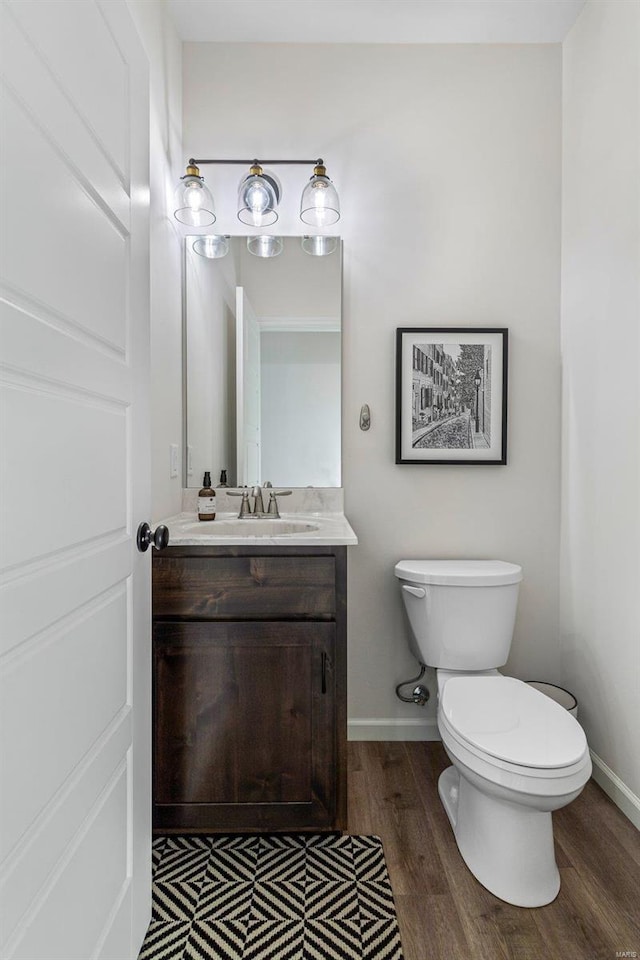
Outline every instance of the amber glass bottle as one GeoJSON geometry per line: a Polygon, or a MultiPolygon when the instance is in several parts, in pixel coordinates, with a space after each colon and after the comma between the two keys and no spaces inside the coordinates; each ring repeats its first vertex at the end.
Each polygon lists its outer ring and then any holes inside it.
{"type": "Polygon", "coordinates": [[[198,518],[202,521],[215,520],[216,514],[215,490],[211,486],[210,471],[204,472],[203,486],[198,495],[198,518]]]}

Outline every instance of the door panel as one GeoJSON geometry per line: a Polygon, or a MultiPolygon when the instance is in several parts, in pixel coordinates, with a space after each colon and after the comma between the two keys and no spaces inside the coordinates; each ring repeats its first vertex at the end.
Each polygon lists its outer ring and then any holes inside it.
{"type": "MultiPolygon", "coordinates": [[[[96,748],[85,757],[64,784],[51,808],[47,808],[41,818],[36,819],[30,831],[36,842],[19,849],[19,855],[8,860],[10,871],[3,871],[3,882],[0,894],[3,906],[3,923],[7,925],[38,907],[44,877],[55,877],[64,865],[78,838],[78,825],[86,821],[97,807],[106,784],[110,782],[122,764],[122,758],[127,752],[132,736],[131,714],[128,710],[122,715],[118,715],[96,743],[96,748]]],[[[131,933],[129,928],[126,945],[115,957],[129,957],[131,933]]],[[[63,912],[68,918],[68,908],[63,912]]]]}
{"type": "Polygon", "coordinates": [[[12,719],[26,712],[31,722],[14,726],[12,735],[3,752],[3,775],[14,787],[1,795],[0,818],[3,825],[0,856],[4,857],[9,851],[3,846],[10,838],[22,835],[32,821],[61,788],[76,766],[78,757],[84,757],[127,704],[127,599],[126,584],[83,607],[39,637],[22,656],[14,656],[3,672],[3,696],[0,705],[0,727],[10,726],[12,719]],[[60,661],[70,665],[66,672],[59,669],[60,661]],[[38,764],[25,762],[25,758],[38,757],[38,764]],[[78,725],[77,716],[83,716],[84,722],[78,725]]]}
{"type": "Polygon", "coordinates": [[[102,401],[95,396],[67,386],[44,383],[36,378],[8,374],[0,387],[0,429],[4,438],[3,457],[10,468],[6,474],[3,494],[12,506],[4,526],[5,547],[2,561],[8,567],[28,563],[45,556],[117,531],[124,534],[127,521],[127,486],[116,478],[126,476],[128,451],[127,406],[123,403],[102,401]],[[63,487],[51,482],[51,476],[65,478],[63,487]]]}
{"type": "Polygon", "coordinates": [[[135,551],[135,529],[149,512],[148,439],[148,66],[124,0],[23,0],[2,4],[1,107],[5,168],[2,184],[0,307],[1,510],[3,535],[0,550],[0,768],[0,897],[3,903],[0,952],[6,959],[127,960],[136,956],[150,915],[150,558],[135,551]]]}
{"type": "Polygon", "coordinates": [[[44,61],[55,75],[57,83],[72,102],[75,110],[88,129],[92,130],[97,143],[124,181],[128,178],[129,102],[127,93],[128,77],[127,64],[107,21],[95,3],[73,3],[71,13],[65,0],[20,0],[19,21],[44,61]],[[91,52],[90,56],[69,49],[69,38],[91,52]],[[102,79],[100,83],[95,82],[96,75],[102,79]]]}
{"type": "Polygon", "coordinates": [[[47,960],[85,960],[95,954],[95,931],[100,931],[109,917],[105,912],[106,906],[120,902],[123,892],[122,877],[126,876],[128,855],[126,837],[121,830],[121,824],[127,816],[127,802],[129,766],[124,760],[104,787],[104,791],[89,811],[81,832],[74,837],[61,863],[38,896],[38,922],[27,929],[12,955],[17,960],[32,960],[37,956],[46,956],[47,960]],[[82,906],[83,915],[79,922],[69,923],[69,904],[77,900],[78,893],[90,880],[92,896],[84,898],[82,906]],[[46,929],[49,940],[46,954],[42,953],[42,929],[46,929]]]}
{"type": "MultiPolygon", "coordinates": [[[[2,53],[3,82],[10,93],[22,106],[26,114],[34,119],[37,127],[54,147],[90,195],[94,195],[97,203],[102,203],[107,216],[116,217],[125,228],[129,230],[130,208],[129,201],[130,175],[123,176],[116,161],[97,139],[91,123],[87,124],[74,102],[74,91],[69,91],[55,75],[60,63],[49,65],[40,48],[30,37],[25,19],[26,3],[17,4],[13,1],[5,5],[12,15],[3,16],[2,53]]],[[[74,38],[78,47],[74,55],[82,54],[82,35],[72,26],[78,4],[71,3],[64,9],[64,26],[69,46],[69,38],[74,38]]],[[[49,11],[49,3],[39,0],[32,6],[37,15],[49,11]]],[[[93,7],[98,14],[100,8],[90,1],[84,7],[93,7]]],[[[62,18],[61,4],[57,4],[58,16],[62,18]]],[[[85,62],[90,66],[93,60],[88,55],[85,62]]]]}
{"type": "Polygon", "coordinates": [[[7,237],[3,247],[3,276],[5,283],[41,302],[64,318],[123,354],[126,346],[126,280],[128,244],[109,213],[96,204],[84,181],[59,153],[58,145],[47,138],[21,102],[7,91],[2,104],[4,162],[10,172],[3,177],[2,206],[8,224],[20,224],[20,243],[7,237]],[[21,177],[30,186],[19,188],[21,177]]]}

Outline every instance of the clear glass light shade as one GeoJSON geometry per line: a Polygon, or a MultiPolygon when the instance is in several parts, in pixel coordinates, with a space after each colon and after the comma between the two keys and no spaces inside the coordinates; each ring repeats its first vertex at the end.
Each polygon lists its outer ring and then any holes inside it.
{"type": "Polygon", "coordinates": [[[229,251],[229,245],[230,235],[211,235],[200,237],[193,242],[193,249],[197,254],[206,258],[213,259],[221,258],[227,255],[229,251]]]}
{"type": "Polygon", "coordinates": [[[242,222],[251,226],[270,226],[278,220],[278,213],[275,209],[280,199],[280,192],[278,184],[275,178],[264,174],[258,175],[250,175],[241,181],[238,194],[238,219],[242,222]]]}
{"type": "Polygon", "coordinates": [[[301,244],[303,251],[312,256],[326,256],[331,254],[336,250],[338,242],[338,237],[332,236],[309,236],[307,235],[302,238],[301,244]]]}
{"type": "Polygon", "coordinates": [[[340,218],[340,212],[339,199],[335,188],[327,176],[314,175],[304,189],[301,200],[300,218],[305,223],[319,227],[329,226],[337,222],[340,218]]]}
{"type": "Polygon", "coordinates": [[[247,247],[249,252],[253,255],[258,257],[267,258],[278,256],[283,251],[283,241],[281,237],[273,236],[254,236],[247,238],[247,247]]]}
{"type": "Polygon", "coordinates": [[[191,226],[202,227],[212,225],[216,220],[213,197],[200,176],[187,175],[181,179],[175,192],[175,204],[174,215],[177,220],[191,226]]]}

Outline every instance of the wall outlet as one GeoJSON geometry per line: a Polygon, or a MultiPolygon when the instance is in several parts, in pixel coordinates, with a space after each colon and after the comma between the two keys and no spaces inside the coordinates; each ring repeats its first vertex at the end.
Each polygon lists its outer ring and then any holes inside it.
{"type": "Polygon", "coordinates": [[[170,444],[170,478],[175,478],[178,476],[179,464],[179,448],[177,444],[170,444]]]}

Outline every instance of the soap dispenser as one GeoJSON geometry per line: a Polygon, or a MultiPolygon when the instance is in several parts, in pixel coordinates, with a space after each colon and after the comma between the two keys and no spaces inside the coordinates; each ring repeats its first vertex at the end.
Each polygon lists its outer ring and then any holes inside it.
{"type": "Polygon", "coordinates": [[[198,495],[198,519],[201,521],[215,520],[216,512],[215,490],[211,486],[210,471],[204,472],[203,486],[198,495]]]}

